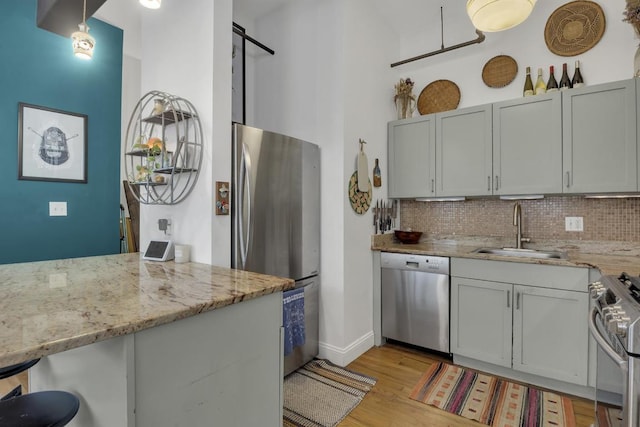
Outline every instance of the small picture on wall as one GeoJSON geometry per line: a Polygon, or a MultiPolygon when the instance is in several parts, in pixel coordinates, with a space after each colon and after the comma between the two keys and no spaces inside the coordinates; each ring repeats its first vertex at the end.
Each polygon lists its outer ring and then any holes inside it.
{"type": "Polygon", "coordinates": [[[69,112],[19,102],[19,144],[18,151],[19,155],[18,176],[19,180],[36,180],[87,183],[87,115],[69,112]]]}

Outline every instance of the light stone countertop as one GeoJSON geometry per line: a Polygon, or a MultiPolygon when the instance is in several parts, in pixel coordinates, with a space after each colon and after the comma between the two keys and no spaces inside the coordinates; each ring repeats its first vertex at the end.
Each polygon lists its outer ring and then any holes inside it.
{"type": "Polygon", "coordinates": [[[269,294],[293,288],[294,280],[202,264],[143,261],[140,253],[126,254],[0,265],[0,366],[6,366],[26,360],[64,351],[110,338],[128,334],[269,294]]]}
{"type": "Polygon", "coordinates": [[[513,242],[504,240],[480,237],[468,237],[460,238],[452,237],[430,240],[422,240],[416,244],[404,244],[396,240],[392,233],[380,235],[373,235],[371,241],[371,249],[377,251],[438,256],[479,259],[538,264],[596,268],[604,275],[617,275],[624,271],[632,275],[640,275],[640,248],[625,243],[611,242],[591,242],[569,241],[540,242],[533,244],[525,244],[525,248],[561,251],[567,253],[568,259],[545,259],[521,257],[503,256],[488,254],[474,253],[473,251],[482,247],[513,247],[513,242]]]}

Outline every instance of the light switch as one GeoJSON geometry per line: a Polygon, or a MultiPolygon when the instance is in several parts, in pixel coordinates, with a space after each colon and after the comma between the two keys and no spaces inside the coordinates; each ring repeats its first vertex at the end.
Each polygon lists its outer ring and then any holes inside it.
{"type": "Polygon", "coordinates": [[[580,232],[584,230],[583,221],[583,217],[565,217],[565,231],[580,231],[580,232]]]}
{"type": "Polygon", "coordinates": [[[49,215],[52,216],[67,216],[67,202],[49,202],[49,215]]]}

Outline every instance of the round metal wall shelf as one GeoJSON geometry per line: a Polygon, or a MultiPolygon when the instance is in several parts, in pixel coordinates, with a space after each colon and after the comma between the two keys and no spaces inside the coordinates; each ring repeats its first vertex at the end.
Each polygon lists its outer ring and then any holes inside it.
{"type": "Polygon", "coordinates": [[[202,162],[203,148],[203,137],[201,125],[196,109],[190,102],[182,98],[158,91],[151,91],[142,97],[137,104],[131,116],[127,129],[126,137],[127,149],[125,153],[125,170],[128,184],[133,194],[141,204],[162,205],[174,205],[185,199],[191,192],[197,181],[202,162]]]}

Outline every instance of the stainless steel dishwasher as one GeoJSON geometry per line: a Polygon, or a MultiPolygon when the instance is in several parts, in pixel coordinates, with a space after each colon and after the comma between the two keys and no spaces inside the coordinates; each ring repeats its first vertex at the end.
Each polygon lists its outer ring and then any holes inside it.
{"type": "Polygon", "coordinates": [[[450,353],[450,297],[449,258],[443,257],[390,253],[382,252],[381,257],[381,274],[382,336],[388,338],[445,353],[450,353]]]}

